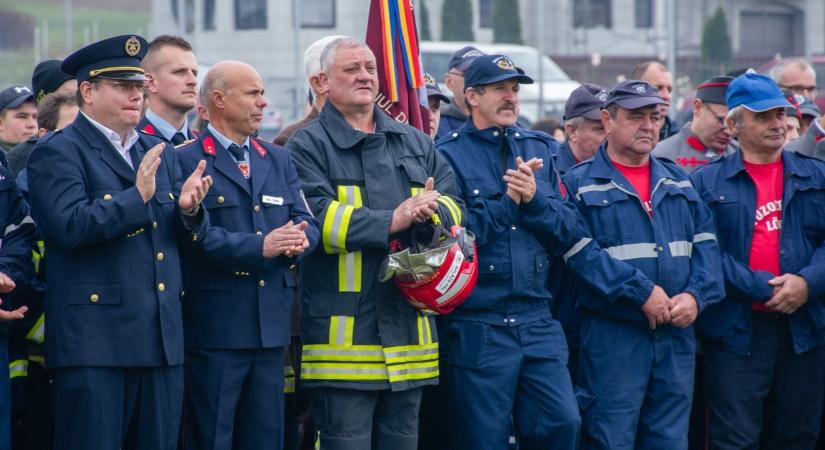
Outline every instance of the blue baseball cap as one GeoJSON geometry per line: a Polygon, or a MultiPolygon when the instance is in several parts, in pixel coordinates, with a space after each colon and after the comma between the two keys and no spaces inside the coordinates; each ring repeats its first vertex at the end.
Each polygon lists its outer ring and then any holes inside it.
{"type": "Polygon", "coordinates": [[[436,80],[428,73],[424,73],[424,79],[428,98],[434,97],[446,103],[450,103],[449,98],[441,90],[436,80]]]}
{"type": "Polygon", "coordinates": [[[593,84],[584,83],[573,91],[568,98],[565,104],[564,120],[569,120],[578,117],[583,117],[587,119],[596,121],[600,120],[600,111],[602,103],[607,99],[607,92],[603,87],[593,84]]]}
{"type": "Polygon", "coordinates": [[[632,110],[653,105],[668,105],[668,103],[659,96],[657,88],[647,82],[640,80],[627,80],[617,84],[608,92],[606,100],[602,104],[602,108],[606,108],[610,105],[614,103],[625,109],[632,110]]]}
{"type": "Polygon", "coordinates": [[[473,46],[465,46],[453,53],[453,54],[448,63],[448,70],[455,69],[464,72],[475,59],[480,56],[484,55],[486,54],[473,46]]]}
{"type": "Polygon", "coordinates": [[[775,81],[765,75],[754,73],[746,73],[734,79],[729,85],[726,96],[727,108],[732,109],[738,106],[742,106],[753,112],[761,112],[778,108],[792,108],[794,107],[785,97],[775,81]]]}
{"type": "Polygon", "coordinates": [[[148,43],[144,38],[134,35],[123,35],[109,38],[87,45],[68,56],[61,64],[61,70],[66,74],[76,79],[79,84],[94,77],[126,80],[145,81],[144,69],[139,66],[148,49],[148,43]]]}
{"type": "Polygon", "coordinates": [[[21,85],[14,85],[0,91],[0,111],[7,109],[14,109],[26,102],[34,102],[33,92],[29,87],[21,85]]]}
{"type": "Polygon", "coordinates": [[[485,55],[477,57],[466,70],[464,75],[465,91],[470,88],[485,85],[491,84],[510,79],[516,79],[521,84],[533,84],[533,79],[526,75],[522,69],[516,67],[510,58],[504,55],[498,54],[492,55],[485,55]]]}

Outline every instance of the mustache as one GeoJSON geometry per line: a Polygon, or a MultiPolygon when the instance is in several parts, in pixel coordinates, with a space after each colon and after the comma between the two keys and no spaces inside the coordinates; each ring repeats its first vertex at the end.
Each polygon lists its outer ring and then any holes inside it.
{"type": "Polygon", "coordinates": [[[509,110],[515,112],[516,107],[515,104],[509,101],[506,101],[500,105],[497,109],[497,113],[505,110],[509,110]]]}

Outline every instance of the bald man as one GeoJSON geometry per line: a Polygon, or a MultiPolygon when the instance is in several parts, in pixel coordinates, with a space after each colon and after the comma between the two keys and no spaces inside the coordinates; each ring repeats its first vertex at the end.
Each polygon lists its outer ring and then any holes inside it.
{"type": "Polygon", "coordinates": [[[257,71],[247,64],[236,61],[223,61],[213,66],[203,81],[201,100],[208,111],[210,122],[197,141],[179,147],[178,156],[182,172],[188,174],[194,170],[199,160],[206,159],[206,173],[212,176],[214,183],[203,204],[210,215],[212,229],[199,248],[185,256],[183,264],[185,299],[183,303],[185,348],[185,370],[187,382],[185,429],[185,449],[244,450],[282,449],[283,434],[284,349],[290,343],[290,320],[294,282],[289,270],[302,256],[313,249],[319,238],[319,231],[301,192],[297,173],[286,151],[281,147],[252,137],[259,127],[266,104],[263,83],[257,71]]]}

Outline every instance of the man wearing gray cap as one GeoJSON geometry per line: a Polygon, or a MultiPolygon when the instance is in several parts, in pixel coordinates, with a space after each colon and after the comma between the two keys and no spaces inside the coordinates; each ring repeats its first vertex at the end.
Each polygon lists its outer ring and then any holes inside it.
{"type": "Polygon", "coordinates": [[[654,156],[668,159],[675,163],[689,174],[699,167],[719,158],[724,155],[735,152],[736,148],[732,143],[732,135],[725,122],[727,111],[725,96],[728,85],[733,78],[726,76],[716,76],[702,83],[697,87],[696,97],[693,101],[693,120],[682,127],[679,133],[660,142],[653,151],[654,156]]]}
{"type": "Polygon", "coordinates": [[[454,53],[449,62],[447,73],[445,75],[445,83],[447,87],[453,94],[453,102],[446,107],[441,113],[441,118],[436,136],[437,140],[463,125],[469,114],[468,106],[466,104],[464,94],[464,73],[473,61],[479,56],[485,54],[473,46],[465,46],[454,53]]]}

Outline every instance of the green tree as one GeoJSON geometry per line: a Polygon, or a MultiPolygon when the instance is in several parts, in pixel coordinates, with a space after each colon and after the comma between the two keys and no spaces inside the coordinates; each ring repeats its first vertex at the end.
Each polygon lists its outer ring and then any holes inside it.
{"type": "Polygon", "coordinates": [[[442,35],[441,37],[443,41],[474,41],[474,36],[472,26],[472,19],[473,17],[471,0],[444,0],[442,7],[442,35]]]}
{"type": "Polygon", "coordinates": [[[424,0],[419,0],[418,4],[420,8],[419,14],[420,20],[419,39],[423,41],[427,41],[432,40],[428,9],[424,0]]]}
{"type": "Polygon", "coordinates": [[[728,26],[725,14],[721,7],[717,7],[714,13],[705,23],[703,27],[701,46],[701,56],[705,73],[703,79],[707,78],[714,75],[725,73],[730,62],[732,53],[730,37],[728,31],[728,26]]]}
{"type": "Polygon", "coordinates": [[[502,43],[523,44],[521,33],[521,20],[519,12],[519,0],[494,0],[493,9],[493,40],[497,43],[502,43]]]}

